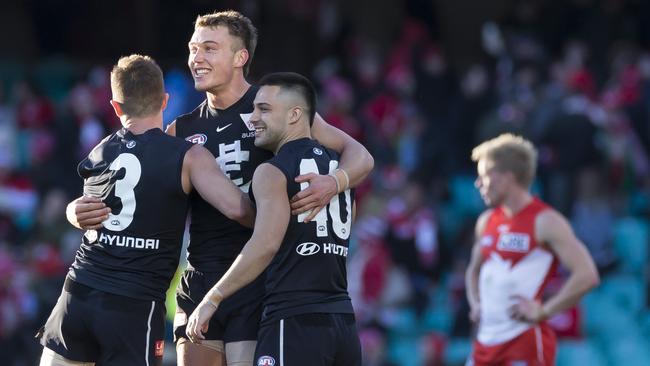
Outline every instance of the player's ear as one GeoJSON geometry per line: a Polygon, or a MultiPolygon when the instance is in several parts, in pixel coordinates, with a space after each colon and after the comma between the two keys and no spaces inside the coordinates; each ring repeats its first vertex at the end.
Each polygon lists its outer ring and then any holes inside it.
{"type": "Polygon", "coordinates": [[[162,112],[163,111],[165,110],[168,104],[169,96],[170,98],[169,93],[165,93],[162,103],[161,108],[162,112]]]}
{"type": "Polygon", "coordinates": [[[234,65],[235,67],[239,67],[243,68],[246,64],[249,58],[249,54],[247,48],[243,48],[235,52],[234,65]]]}
{"type": "Polygon", "coordinates": [[[122,107],[120,103],[114,100],[110,100],[110,103],[114,110],[118,118],[121,118],[124,113],[122,109],[122,107]]]}
{"type": "Polygon", "coordinates": [[[289,124],[293,124],[299,121],[304,112],[302,108],[298,106],[295,106],[289,110],[289,124]]]}

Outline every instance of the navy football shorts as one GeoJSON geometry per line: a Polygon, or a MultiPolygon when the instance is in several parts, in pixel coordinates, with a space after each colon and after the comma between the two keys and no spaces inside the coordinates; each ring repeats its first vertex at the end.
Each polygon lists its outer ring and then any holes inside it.
{"type": "Polygon", "coordinates": [[[81,284],[66,278],[63,290],[45,325],[38,333],[41,344],[69,360],[85,362],[94,362],[99,365],[132,366],[161,365],[164,347],[165,307],[164,302],[140,300],[104,292],[81,284]]]}
{"type": "MultiPolygon", "coordinates": [[[[264,279],[262,274],[257,279],[222,302],[209,323],[208,331],[204,335],[206,340],[220,340],[226,343],[242,341],[252,341],[256,340],[262,312],[262,302],[264,294],[264,279]]],[[[189,267],[184,273],[178,286],[176,295],[177,307],[174,322],[174,340],[176,341],[180,338],[187,338],[186,333],[187,319],[202,300],[205,295],[221,277],[222,273],[210,272],[201,272],[189,267]]]]}
{"type": "Polygon", "coordinates": [[[321,313],[312,313],[293,316],[288,318],[269,322],[261,326],[254,360],[256,366],[361,366],[361,349],[353,314],[321,313]]]}

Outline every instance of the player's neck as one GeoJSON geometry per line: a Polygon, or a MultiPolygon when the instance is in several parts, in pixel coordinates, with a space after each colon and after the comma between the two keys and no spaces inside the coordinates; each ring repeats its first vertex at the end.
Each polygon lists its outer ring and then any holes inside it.
{"type": "Polygon", "coordinates": [[[502,205],[503,210],[507,216],[511,217],[515,215],[527,206],[534,199],[530,192],[521,188],[517,187],[510,192],[502,205]]]}
{"type": "Polygon", "coordinates": [[[158,115],[154,116],[139,118],[126,118],[121,121],[124,128],[125,128],[134,135],[138,135],[144,133],[149,130],[155,128],[162,129],[162,115],[158,115]]]}
{"type": "Polygon", "coordinates": [[[216,88],[206,92],[209,107],[215,109],[224,110],[231,106],[241,99],[250,87],[250,85],[243,77],[236,77],[228,84],[218,88],[216,88]]]}
{"type": "Polygon", "coordinates": [[[287,143],[296,140],[303,138],[311,138],[311,134],[309,129],[295,129],[294,131],[290,131],[283,137],[274,150],[274,154],[277,154],[281,147],[287,143]]]}

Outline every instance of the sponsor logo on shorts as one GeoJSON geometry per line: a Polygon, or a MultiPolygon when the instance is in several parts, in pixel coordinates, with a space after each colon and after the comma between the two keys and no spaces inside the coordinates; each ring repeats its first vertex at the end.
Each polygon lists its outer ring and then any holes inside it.
{"type": "Polygon", "coordinates": [[[155,357],[162,357],[164,352],[164,340],[159,340],[155,342],[155,357]]]}
{"type": "Polygon", "coordinates": [[[314,255],[320,251],[320,247],[317,243],[309,242],[305,242],[297,246],[296,251],[299,255],[306,256],[314,255]]]}
{"type": "Polygon", "coordinates": [[[497,244],[497,249],[499,250],[513,252],[524,253],[528,251],[530,247],[530,235],[523,233],[504,233],[499,236],[499,240],[497,244]]]}
{"type": "Polygon", "coordinates": [[[258,359],[257,364],[257,366],[274,366],[276,363],[275,359],[273,357],[269,356],[262,356],[258,359]]]}
{"type": "Polygon", "coordinates": [[[204,134],[195,134],[185,138],[185,140],[195,144],[199,144],[202,145],[206,143],[207,141],[207,136],[204,134]]]}

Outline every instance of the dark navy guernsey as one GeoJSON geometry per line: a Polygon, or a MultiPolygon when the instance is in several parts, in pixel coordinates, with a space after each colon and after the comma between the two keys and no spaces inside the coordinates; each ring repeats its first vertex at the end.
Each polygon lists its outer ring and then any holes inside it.
{"type": "MultiPolygon", "coordinates": [[[[354,313],[347,290],[347,280],[346,261],[352,216],[353,191],[347,190],[332,199],[328,205],[310,223],[302,223],[306,214],[292,215],[280,248],[267,269],[266,278],[266,294],[264,300],[263,323],[305,313],[354,313]]],[[[307,183],[296,184],[294,178],[299,175],[308,173],[327,174],[337,169],[339,157],[337,153],[324,147],[315,140],[304,138],[288,142],[282,146],[275,157],[267,161],[283,172],[287,182],[287,196],[291,197],[307,187],[307,183]]],[[[254,200],[254,191],[249,193],[254,200]]]]}
{"type": "MultiPolygon", "coordinates": [[[[225,110],[216,110],[209,107],[206,100],[190,113],[178,117],[175,122],[176,135],[191,142],[202,144],[214,155],[222,170],[243,192],[248,192],[254,171],[258,165],[272,157],[272,153],[254,146],[254,128],[249,120],[254,108],[253,103],[258,87],[252,85],[242,98],[225,110]]],[[[190,242],[188,249],[188,260],[190,267],[203,272],[225,272],[239,253],[252,234],[252,230],[241,225],[235,221],[229,219],[216,209],[202,199],[197,192],[190,193],[191,209],[190,242]]]]}
{"type": "Polygon", "coordinates": [[[164,301],[166,292],[178,265],[189,200],[182,188],[181,177],[183,160],[186,152],[192,145],[183,140],[168,136],[161,129],[152,129],[136,136],[122,128],[99,143],[78,166],[78,173],[84,180],[84,195],[101,198],[112,211],[101,230],[87,231],[68,274],[71,279],[84,285],[110,293],[139,299],[164,301]]]}

